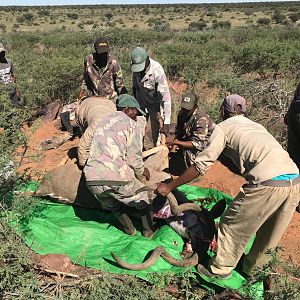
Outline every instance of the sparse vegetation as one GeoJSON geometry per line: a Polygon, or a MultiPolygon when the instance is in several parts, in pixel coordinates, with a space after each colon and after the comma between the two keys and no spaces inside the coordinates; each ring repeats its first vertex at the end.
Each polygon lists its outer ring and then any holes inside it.
{"type": "MultiPolygon", "coordinates": [[[[34,7],[1,7],[2,16],[0,28],[7,51],[7,57],[13,60],[21,94],[27,97],[27,106],[22,109],[13,108],[7,98],[2,95],[0,101],[0,126],[4,131],[0,136],[0,153],[6,162],[14,159],[18,163],[14,154],[15,148],[21,145],[26,146],[28,141],[21,128],[24,124],[32,122],[35,111],[44,104],[59,98],[63,104],[73,102],[78,96],[82,73],[83,57],[92,51],[95,37],[103,34],[108,35],[112,46],[112,52],[118,56],[124,74],[126,86],[131,90],[131,73],[129,65],[130,50],[137,45],[144,46],[154,58],[162,64],[170,81],[180,81],[188,84],[188,88],[200,94],[201,105],[217,122],[219,117],[219,105],[226,93],[238,93],[246,97],[249,104],[249,117],[263,124],[285,147],[286,129],[282,120],[300,76],[300,48],[299,3],[230,4],[194,5],[104,6],[34,7]],[[292,25],[282,26],[287,19],[293,21],[292,25]],[[184,23],[186,18],[190,19],[189,24],[184,23]]],[[[7,224],[7,216],[11,211],[29,213],[35,206],[35,199],[11,198],[11,191],[26,178],[15,178],[8,183],[0,186],[0,209],[3,216],[0,220],[0,299],[41,299],[51,295],[50,286],[55,290],[55,284],[48,286],[40,280],[39,273],[33,268],[28,249],[7,224]]],[[[174,299],[173,294],[127,275],[123,281],[116,276],[104,273],[98,278],[87,277],[75,284],[53,293],[52,297],[70,299],[112,299],[108,296],[113,292],[116,299],[174,299]]],[[[288,266],[283,273],[272,270],[272,276],[276,283],[270,293],[271,299],[296,299],[299,295],[299,281],[294,282],[291,277],[300,277],[295,268],[288,266]]],[[[187,273],[181,277],[171,279],[180,287],[175,297],[190,299],[215,298],[200,288],[192,273],[187,273]]],[[[174,100],[173,122],[179,105],[174,100]]]]}
{"type": "Polygon", "coordinates": [[[257,20],[257,24],[262,25],[269,25],[271,22],[272,21],[268,18],[260,18],[257,20]]]}
{"type": "Polygon", "coordinates": [[[188,27],[188,30],[191,31],[195,31],[202,30],[207,27],[207,23],[203,21],[198,21],[200,22],[191,22],[188,27]]]}

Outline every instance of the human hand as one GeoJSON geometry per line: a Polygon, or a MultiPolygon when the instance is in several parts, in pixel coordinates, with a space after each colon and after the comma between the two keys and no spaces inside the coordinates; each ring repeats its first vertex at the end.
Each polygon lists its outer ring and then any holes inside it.
{"type": "Polygon", "coordinates": [[[170,150],[169,149],[169,153],[176,153],[178,149],[178,146],[173,144],[170,150]]]}
{"type": "Polygon", "coordinates": [[[169,134],[170,124],[165,124],[160,128],[160,132],[165,134],[167,136],[169,134]]]}
{"type": "Polygon", "coordinates": [[[157,193],[163,196],[167,196],[172,190],[172,189],[169,184],[164,183],[160,183],[156,190],[157,193]]]}

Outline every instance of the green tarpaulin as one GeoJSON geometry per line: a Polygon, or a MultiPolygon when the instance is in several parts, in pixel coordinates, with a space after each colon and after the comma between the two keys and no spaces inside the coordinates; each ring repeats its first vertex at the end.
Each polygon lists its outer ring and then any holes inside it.
{"type": "MultiPolygon", "coordinates": [[[[159,230],[151,240],[141,236],[140,231],[133,237],[127,235],[117,228],[117,222],[111,214],[47,201],[41,201],[40,205],[34,211],[28,220],[19,219],[19,221],[14,223],[18,232],[33,250],[40,254],[64,254],[70,257],[73,262],[80,265],[94,268],[113,273],[124,274],[132,274],[149,281],[155,280],[155,274],[173,273],[180,274],[185,268],[174,267],[161,258],[151,267],[143,271],[132,271],[120,268],[113,260],[110,253],[111,250],[120,257],[130,263],[141,263],[149,253],[158,246],[163,245],[171,255],[180,259],[180,252],[182,251],[184,242],[179,235],[166,225],[159,230]]],[[[216,202],[224,198],[228,204],[233,199],[229,196],[214,189],[205,189],[198,187],[185,185],[180,188],[191,200],[202,198],[213,198],[216,202]]],[[[242,292],[245,279],[234,270],[232,278],[225,280],[210,279],[204,276],[199,276],[200,284],[209,288],[220,287],[238,289],[242,292]]],[[[255,299],[262,299],[263,289],[262,283],[260,282],[251,286],[251,292],[255,299]]],[[[136,222],[136,228],[140,229],[140,224],[136,222]]],[[[210,203],[208,209],[214,204],[210,203]]],[[[193,267],[192,271],[197,272],[193,267]]]]}

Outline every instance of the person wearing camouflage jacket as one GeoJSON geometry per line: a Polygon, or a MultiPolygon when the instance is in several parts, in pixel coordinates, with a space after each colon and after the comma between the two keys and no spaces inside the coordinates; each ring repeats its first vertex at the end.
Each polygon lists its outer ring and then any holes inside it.
{"type": "Polygon", "coordinates": [[[88,95],[104,96],[116,103],[117,96],[128,92],[124,84],[124,82],[121,68],[116,58],[109,53],[109,47],[108,40],[103,37],[99,37],[94,43],[95,52],[85,57],[84,64],[84,70],[83,81],[81,87],[79,98],[81,99],[83,96],[88,95]]]}
{"type": "Polygon", "coordinates": [[[121,95],[118,100],[118,111],[101,120],[97,125],[91,145],[89,157],[83,171],[85,175],[87,185],[90,191],[101,204],[103,210],[115,212],[121,212],[121,214],[117,214],[118,219],[123,226],[125,232],[131,235],[135,234],[135,230],[129,218],[124,212],[129,206],[131,210],[137,210],[142,213],[141,219],[145,229],[144,236],[150,236],[152,235],[149,213],[151,203],[155,196],[154,192],[149,190],[138,178],[144,176],[149,180],[149,173],[148,169],[144,168],[144,163],[142,157],[142,138],[144,133],[145,123],[145,117],[138,118],[138,114],[144,114],[135,98],[129,95],[121,95]]]}
{"type": "MultiPolygon", "coordinates": [[[[183,95],[181,104],[181,108],[178,114],[176,132],[176,137],[171,145],[173,146],[171,152],[176,152],[177,150],[176,156],[183,157],[184,163],[183,169],[187,168],[194,164],[196,158],[207,146],[208,140],[212,133],[215,126],[214,122],[209,115],[203,112],[199,111],[198,106],[198,97],[194,93],[190,92],[183,95]],[[178,147],[180,149],[177,151],[178,147]]],[[[171,153],[170,166],[174,160],[171,153]]],[[[178,163],[176,159],[176,164],[178,163]]]]}
{"type": "Polygon", "coordinates": [[[143,175],[144,171],[144,165],[141,154],[142,152],[141,146],[139,130],[135,121],[131,119],[122,111],[117,111],[100,121],[97,125],[91,145],[89,157],[84,169],[87,184],[97,199],[101,202],[103,209],[112,210],[118,210],[119,202],[123,203],[130,206],[143,208],[150,203],[148,192],[142,190],[144,186],[137,178],[143,175]],[[119,201],[112,201],[104,197],[107,193],[119,201]]]}

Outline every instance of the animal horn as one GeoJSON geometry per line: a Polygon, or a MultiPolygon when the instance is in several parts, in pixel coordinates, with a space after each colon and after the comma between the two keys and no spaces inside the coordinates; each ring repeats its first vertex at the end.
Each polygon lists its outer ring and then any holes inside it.
{"type": "Polygon", "coordinates": [[[180,205],[179,206],[175,197],[172,193],[167,194],[167,198],[170,204],[171,209],[171,213],[174,215],[177,215],[182,212],[189,210],[199,211],[200,212],[202,210],[200,206],[194,203],[185,203],[180,205]]]}
{"type": "Polygon", "coordinates": [[[162,246],[158,246],[160,247],[155,248],[152,253],[150,257],[144,262],[139,264],[130,264],[120,259],[112,252],[111,253],[112,256],[117,263],[122,267],[126,269],[138,271],[146,269],[153,265],[158,259],[163,251],[164,251],[164,248],[162,246]]]}
{"type": "Polygon", "coordinates": [[[198,264],[198,254],[194,253],[190,258],[182,260],[179,260],[173,257],[167,252],[163,246],[159,246],[153,250],[153,252],[149,258],[143,263],[137,264],[131,264],[121,260],[112,252],[111,253],[112,256],[117,263],[122,267],[126,269],[137,271],[144,270],[148,268],[154,264],[158,259],[160,256],[169,263],[175,266],[179,267],[183,267],[194,266],[198,264]]]}
{"type": "Polygon", "coordinates": [[[179,260],[173,257],[164,249],[164,251],[161,255],[165,261],[166,260],[169,263],[175,266],[180,267],[185,267],[194,266],[198,264],[199,260],[198,255],[197,253],[193,253],[193,254],[190,258],[181,260],[179,260]]]}

